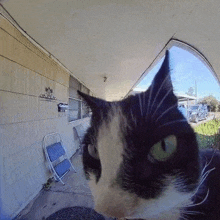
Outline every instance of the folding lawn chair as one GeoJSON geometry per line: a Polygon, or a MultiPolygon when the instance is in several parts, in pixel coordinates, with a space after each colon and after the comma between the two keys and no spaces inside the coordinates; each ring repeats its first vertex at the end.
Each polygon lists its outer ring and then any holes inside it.
{"type": "Polygon", "coordinates": [[[80,150],[82,147],[83,139],[88,127],[88,126],[86,127],[81,124],[79,125],[78,125],[74,127],[73,128],[73,129],[75,132],[79,141],[79,146],[78,150],[80,150]]]}
{"type": "Polygon", "coordinates": [[[61,181],[62,185],[63,184],[65,183],[62,181],[63,176],[64,177],[72,168],[75,173],[76,171],[71,162],[67,156],[66,151],[63,145],[60,134],[58,133],[52,133],[47,135],[43,138],[43,147],[45,154],[49,167],[50,171],[53,173],[54,177],[57,181],[61,181]]]}

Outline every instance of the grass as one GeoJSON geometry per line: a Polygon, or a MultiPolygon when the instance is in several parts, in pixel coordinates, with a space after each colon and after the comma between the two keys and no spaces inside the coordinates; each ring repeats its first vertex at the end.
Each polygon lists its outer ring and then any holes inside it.
{"type": "Polygon", "coordinates": [[[215,119],[210,121],[209,121],[206,123],[201,124],[195,127],[194,126],[194,131],[195,131],[197,135],[197,139],[199,146],[200,149],[209,148],[214,148],[219,147],[220,138],[220,134],[218,134],[218,132],[220,125],[220,119],[215,119]]]}

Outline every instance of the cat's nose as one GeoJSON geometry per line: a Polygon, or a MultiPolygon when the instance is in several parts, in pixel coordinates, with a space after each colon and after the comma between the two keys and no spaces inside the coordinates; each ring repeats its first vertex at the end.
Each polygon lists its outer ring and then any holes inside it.
{"type": "Polygon", "coordinates": [[[116,184],[106,185],[108,184],[100,184],[102,180],[102,178],[99,183],[93,188],[93,193],[95,205],[95,209],[98,213],[111,217],[122,218],[128,216],[134,209],[136,205],[137,199],[137,197],[130,193],[123,190],[116,184]]]}

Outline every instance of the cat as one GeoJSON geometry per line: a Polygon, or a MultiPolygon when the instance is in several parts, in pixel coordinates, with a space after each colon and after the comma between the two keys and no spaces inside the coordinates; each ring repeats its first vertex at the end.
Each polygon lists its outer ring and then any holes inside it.
{"type": "Polygon", "coordinates": [[[162,65],[148,89],[144,92],[126,98],[120,101],[109,102],[77,91],[90,108],[92,112],[91,125],[84,138],[84,145],[82,159],[85,174],[94,197],[96,211],[107,216],[124,219],[177,220],[195,219],[204,220],[220,220],[220,152],[211,150],[199,151],[195,134],[192,128],[188,123],[186,119],[178,109],[178,100],[174,93],[170,75],[169,58],[169,51],[167,51],[162,65]]]}

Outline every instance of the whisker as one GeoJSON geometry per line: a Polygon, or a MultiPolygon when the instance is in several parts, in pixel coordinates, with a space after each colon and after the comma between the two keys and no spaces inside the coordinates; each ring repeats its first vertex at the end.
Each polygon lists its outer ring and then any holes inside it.
{"type": "Polygon", "coordinates": [[[169,74],[168,74],[163,81],[159,89],[158,89],[153,102],[151,106],[151,111],[152,109],[152,108],[157,98],[158,94],[159,94],[161,89],[162,89],[164,84],[168,78],[169,76],[170,78],[169,74]]]}
{"type": "Polygon", "coordinates": [[[213,153],[213,154],[209,162],[207,164],[207,160],[206,158],[206,163],[204,167],[201,172],[201,178],[199,182],[199,184],[195,192],[192,196],[193,197],[198,191],[200,187],[203,183],[210,173],[211,172],[217,168],[214,167],[205,172],[206,169],[210,164],[211,163],[216,152],[216,149],[213,153]]]}
{"type": "Polygon", "coordinates": [[[130,110],[131,114],[132,121],[136,124],[134,125],[137,126],[137,122],[136,119],[133,114],[132,110],[130,110]]]}
{"type": "Polygon", "coordinates": [[[207,193],[204,199],[200,202],[196,204],[188,205],[184,207],[192,207],[200,205],[204,203],[208,197],[209,193],[209,189],[208,188],[207,193]]]}
{"type": "Polygon", "coordinates": [[[201,172],[202,176],[205,170],[209,165],[209,162],[207,165],[207,161],[204,167],[201,172]]]}
{"type": "Polygon", "coordinates": [[[197,211],[184,211],[184,214],[195,215],[200,214],[204,214],[204,213],[197,211]]]}
{"type": "Polygon", "coordinates": [[[205,172],[201,177],[201,179],[198,186],[196,190],[192,196],[192,197],[196,194],[203,183],[210,173],[211,171],[215,170],[215,167],[205,172]]]}
{"type": "Polygon", "coordinates": [[[216,169],[214,166],[213,168],[205,172],[203,176],[201,177],[203,177],[202,181],[204,181],[206,179],[210,172],[216,169]]]}
{"type": "Polygon", "coordinates": [[[146,109],[145,102],[146,101],[145,98],[146,92],[141,93],[143,94],[143,109],[145,110],[146,109]]]}
{"type": "Polygon", "coordinates": [[[179,119],[181,120],[176,120],[169,122],[168,122],[164,124],[159,126],[159,128],[165,126],[176,123],[184,122],[188,122],[187,121],[186,119],[179,119]]]}
{"type": "MultiPolygon", "coordinates": [[[[196,190],[193,194],[191,198],[195,196],[198,191],[205,180],[212,171],[216,169],[214,166],[213,168],[207,171],[203,174],[202,173],[201,179],[198,186],[196,190]]],[[[192,207],[200,205],[206,200],[209,194],[209,190],[208,188],[207,193],[205,197],[200,203],[194,204],[192,203],[191,205],[185,206],[188,207],[192,207]]],[[[207,165],[206,163],[206,168],[210,163],[210,161],[207,165]]]]}
{"type": "Polygon", "coordinates": [[[154,85],[154,81],[153,81],[150,87],[150,95],[149,93],[148,103],[146,116],[148,116],[150,104],[151,102],[152,93],[154,85]]]}
{"type": "Polygon", "coordinates": [[[143,108],[141,98],[141,94],[139,93],[138,95],[140,107],[141,115],[143,118],[143,108]]]}
{"type": "Polygon", "coordinates": [[[184,219],[188,220],[192,218],[190,217],[185,215],[196,215],[200,214],[204,215],[204,213],[202,212],[197,211],[193,211],[183,210],[183,213],[181,213],[181,218],[179,219],[183,219],[186,220],[184,219]]]}
{"type": "Polygon", "coordinates": [[[184,220],[189,220],[189,219],[183,216],[181,216],[181,220],[183,219],[184,220]]]}
{"type": "Polygon", "coordinates": [[[197,192],[199,188],[207,177],[211,171],[215,170],[215,167],[213,167],[213,168],[209,170],[204,173],[204,172],[208,166],[209,166],[213,159],[215,153],[216,153],[216,149],[213,153],[212,157],[208,163],[207,164],[207,160],[205,165],[201,172],[201,179],[199,183],[199,187],[198,185],[196,192],[195,191],[194,196],[197,192]]]}
{"type": "Polygon", "coordinates": [[[206,160],[206,164],[203,169],[202,172],[203,173],[205,169],[209,166],[212,161],[214,156],[216,152],[216,149],[215,149],[211,158],[209,162],[208,163],[207,165],[207,157],[206,160]]]}
{"type": "Polygon", "coordinates": [[[155,115],[157,111],[160,107],[165,99],[173,89],[172,87],[171,89],[169,89],[163,98],[158,105],[152,116],[153,118],[154,116],[155,115]]]}
{"type": "Polygon", "coordinates": [[[178,106],[176,105],[178,104],[176,104],[172,106],[162,113],[155,121],[156,122],[161,118],[172,109],[178,106]]]}

